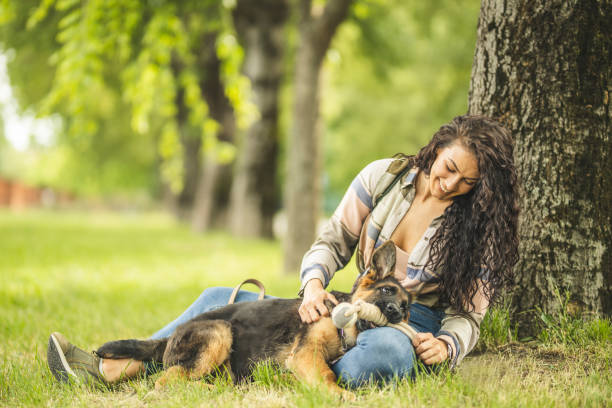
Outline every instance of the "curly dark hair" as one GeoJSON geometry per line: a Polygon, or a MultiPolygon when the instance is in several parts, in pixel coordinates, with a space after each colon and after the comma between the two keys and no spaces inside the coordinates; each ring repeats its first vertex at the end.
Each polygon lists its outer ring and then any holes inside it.
{"type": "Polygon", "coordinates": [[[434,135],[430,143],[421,149],[413,159],[415,165],[428,176],[439,149],[458,142],[475,155],[481,177],[469,193],[454,198],[453,203],[444,211],[444,220],[432,238],[429,258],[425,266],[439,274],[441,292],[444,300],[462,315],[475,310],[473,299],[478,289],[478,280],[484,280],[483,295],[493,305],[499,298],[500,289],[512,281],[512,270],[518,259],[518,231],[519,197],[516,171],[513,158],[513,141],[510,132],[498,122],[486,116],[457,116],[449,123],[442,126],[434,135]]]}

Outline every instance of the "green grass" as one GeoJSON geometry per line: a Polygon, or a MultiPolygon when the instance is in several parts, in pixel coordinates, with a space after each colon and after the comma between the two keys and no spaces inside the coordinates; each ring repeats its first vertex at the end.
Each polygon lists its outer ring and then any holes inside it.
{"type": "MultiPolygon", "coordinates": [[[[205,387],[199,382],[178,383],[159,393],[153,386],[156,377],[126,382],[110,390],[95,390],[80,386],[64,386],[55,382],[46,365],[46,344],[50,332],[59,330],[78,345],[91,350],[109,339],[148,336],[175,317],[208,286],[233,286],[249,276],[265,282],[269,294],[292,297],[298,289],[298,277],[281,275],[281,246],[276,242],[234,239],[221,232],[198,236],[161,214],[136,215],[132,214],[31,212],[21,213],[0,212],[0,406],[206,406],[227,407],[239,405],[268,407],[351,406],[538,406],[608,406],[612,400],[612,346],[610,321],[602,319],[581,320],[570,316],[546,316],[544,332],[537,342],[519,343],[508,319],[509,310],[499,309],[490,313],[485,321],[478,352],[467,358],[455,373],[420,376],[413,382],[401,382],[380,388],[372,386],[359,391],[355,402],[340,402],[321,390],[305,386],[286,373],[264,364],[257,368],[254,383],[235,386],[222,377],[213,380],[213,387],[205,387]]],[[[355,273],[352,266],[334,279],[335,289],[349,290],[355,273]]]]}
{"type": "Polygon", "coordinates": [[[563,296],[557,288],[555,294],[560,306],[560,311],[555,315],[545,313],[541,310],[538,310],[543,325],[543,329],[538,337],[541,342],[546,343],[557,343],[575,347],[582,347],[603,342],[612,337],[612,325],[610,320],[597,317],[589,316],[586,318],[581,318],[570,313],[570,295],[567,291],[563,296]]]}

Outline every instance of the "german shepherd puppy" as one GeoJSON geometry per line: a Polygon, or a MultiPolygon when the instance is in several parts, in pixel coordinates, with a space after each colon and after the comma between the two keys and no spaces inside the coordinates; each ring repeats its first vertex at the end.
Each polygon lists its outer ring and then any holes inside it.
{"type": "MultiPolygon", "coordinates": [[[[155,340],[123,340],[108,342],[96,351],[100,357],[114,359],[131,358],[142,361],[162,362],[166,371],[155,384],[157,389],[176,377],[199,379],[220,369],[228,371],[235,382],[250,379],[255,364],[260,361],[270,360],[290,370],[301,380],[313,385],[323,382],[332,392],[343,393],[329,364],[344,354],[343,340],[330,317],[324,317],[312,324],[302,323],[297,310],[303,300],[299,299],[269,299],[253,302],[242,302],[204,313],[183,324],[167,339],[155,340]]],[[[331,292],[341,302],[354,302],[359,299],[376,305],[392,324],[408,319],[411,297],[392,275],[395,264],[395,246],[389,241],[374,252],[371,267],[357,282],[352,293],[331,292]]],[[[351,334],[356,336],[359,330],[371,327],[369,323],[359,322],[351,334]]],[[[333,305],[328,300],[327,305],[331,312],[333,305]]]]}

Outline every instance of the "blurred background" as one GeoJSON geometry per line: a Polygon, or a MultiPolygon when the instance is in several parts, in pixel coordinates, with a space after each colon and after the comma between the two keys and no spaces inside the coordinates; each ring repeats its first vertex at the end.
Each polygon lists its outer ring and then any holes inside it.
{"type": "Polygon", "coordinates": [[[222,229],[236,236],[284,239],[284,271],[296,273],[302,254],[314,238],[316,225],[332,213],[354,176],[369,162],[398,153],[414,154],[444,122],[467,111],[467,98],[479,7],[479,0],[329,0],[325,1],[277,0],[169,1],[161,0],[3,0],[0,9],[0,206],[13,211],[40,208],[59,210],[138,212],[166,211],[198,233],[222,229]]]}

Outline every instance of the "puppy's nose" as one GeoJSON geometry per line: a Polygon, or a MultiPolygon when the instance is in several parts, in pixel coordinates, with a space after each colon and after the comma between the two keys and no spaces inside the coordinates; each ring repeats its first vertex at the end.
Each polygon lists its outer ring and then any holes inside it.
{"type": "Polygon", "coordinates": [[[389,321],[392,323],[397,323],[402,320],[402,315],[400,307],[398,305],[391,303],[390,303],[386,305],[384,313],[389,321]]]}

